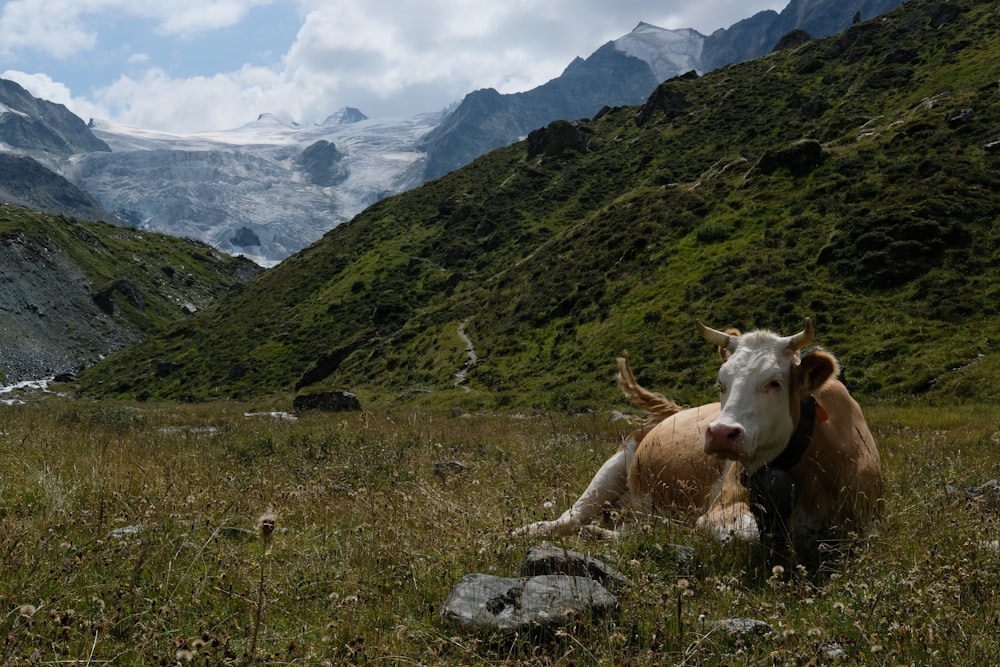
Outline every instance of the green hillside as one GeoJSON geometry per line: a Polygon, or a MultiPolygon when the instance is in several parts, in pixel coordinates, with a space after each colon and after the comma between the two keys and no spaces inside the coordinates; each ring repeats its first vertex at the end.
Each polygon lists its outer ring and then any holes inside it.
{"type": "Polygon", "coordinates": [[[223,255],[203,243],[135,230],[100,222],[89,222],[5,205],[0,207],[0,311],[3,315],[0,330],[0,381],[13,382],[69,371],[153,334],[161,333],[193,311],[207,307],[219,297],[234,292],[263,270],[248,260],[223,255]]]}
{"type": "Polygon", "coordinates": [[[614,401],[613,358],[627,348],[641,381],[683,402],[698,402],[710,394],[714,356],[692,327],[696,317],[715,327],[771,328],[790,333],[812,316],[820,343],[839,355],[855,393],[876,397],[925,395],[996,400],[1000,379],[994,334],[1000,323],[1000,19],[993,3],[910,1],[883,18],[855,25],[840,36],[812,42],[704,76],[667,81],[641,107],[609,109],[579,124],[562,122],[410,192],[383,201],[268,272],[245,290],[156,338],[101,363],[82,376],[84,393],[128,398],[206,400],[275,394],[317,384],[351,389],[363,401],[427,400],[464,406],[537,405],[576,410],[614,401]],[[469,337],[478,358],[459,387],[454,376],[468,358],[460,329],[469,337]]]}

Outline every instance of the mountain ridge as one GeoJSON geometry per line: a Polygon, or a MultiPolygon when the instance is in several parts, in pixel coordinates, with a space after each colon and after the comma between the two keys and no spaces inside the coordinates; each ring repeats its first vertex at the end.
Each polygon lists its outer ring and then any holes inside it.
{"type": "MultiPolygon", "coordinates": [[[[197,238],[227,253],[244,255],[265,266],[272,266],[384,196],[404,191],[467,163],[489,150],[514,142],[554,120],[590,118],[605,106],[640,105],[659,82],[690,70],[704,72],[703,46],[747,39],[748,31],[766,33],[755,50],[744,44],[736,50],[744,57],[763,53],[777,41],[775,25],[805,22],[840,29],[849,23],[848,9],[829,0],[794,0],[782,13],[757,17],[707,37],[691,29],[665,30],[640,21],[632,32],[597,48],[589,57],[573,59],[559,76],[532,90],[507,95],[476,90],[448,109],[407,119],[373,121],[358,110],[346,106],[316,125],[300,125],[267,113],[235,130],[180,136],[127,128],[102,121],[91,121],[90,132],[115,150],[60,158],[63,163],[51,167],[98,200],[105,214],[61,210],[69,215],[119,221],[143,229],[197,238]],[[339,157],[334,171],[316,177],[302,169],[314,161],[303,152],[318,140],[332,144],[339,157]],[[168,161],[165,153],[141,153],[148,150],[184,150],[168,161]],[[161,174],[155,171],[159,163],[169,164],[161,174]]],[[[900,0],[878,0],[884,6],[900,0]]],[[[858,6],[876,6],[869,0],[858,6]]]]}
{"type": "Polygon", "coordinates": [[[843,33],[710,73],[666,81],[639,107],[608,108],[586,122],[555,121],[527,141],[501,148],[418,188],[380,201],[259,277],[251,288],[193,316],[182,327],[114,355],[81,375],[83,394],[144,399],[247,399],[313,385],[349,388],[366,402],[437,401],[475,409],[512,405],[584,411],[612,397],[613,358],[628,348],[642,381],[687,404],[705,400],[711,385],[712,357],[692,329],[696,318],[716,327],[799,329],[804,316],[814,318],[820,343],[837,353],[858,396],[944,396],[996,400],[999,357],[988,337],[1000,322],[1000,245],[999,63],[1000,18],[978,2],[910,0],[878,20],[861,22],[843,33]],[[459,331],[474,345],[478,361],[468,368],[467,345],[459,331]],[[165,376],[154,371],[163,359],[174,369],[165,376]]]}

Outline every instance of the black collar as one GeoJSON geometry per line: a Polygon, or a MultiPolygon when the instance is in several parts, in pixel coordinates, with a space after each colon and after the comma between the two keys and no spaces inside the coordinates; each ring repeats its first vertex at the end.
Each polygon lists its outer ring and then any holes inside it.
{"type": "Polygon", "coordinates": [[[767,466],[773,468],[789,470],[799,463],[811,441],[816,421],[817,411],[817,404],[815,396],[811,394],[801,400],[800,405],[800,417],[799,422],[785,449],[773,460],[767,466]]]}
{"type": "Polygon", "coordinates": [[[773,535],[784,525],[791,513],[795,498],[795,479],[790,470],[800,462],[811,441],[817,417],[817,402],[812,394],[801,400],[799,422],[786,447],[776,458],[751,475],[744,472],[741,477],[741,482],[750,490],[750,508],[763,535],[773,535]]]}

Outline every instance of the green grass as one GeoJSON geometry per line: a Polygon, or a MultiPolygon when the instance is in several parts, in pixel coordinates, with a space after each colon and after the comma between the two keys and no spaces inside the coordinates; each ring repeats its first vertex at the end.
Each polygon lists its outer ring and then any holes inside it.
{"type": "Polygon", "coordinates": [[[50,400],[0,408],[0,549],[5,567],[0,589],[3,664],[386,664],[824,664],[826,652],[839,648],[846,664],[995,664],[1000,658],[995,632],[999,622],[1000,550],[993,543],[999,508],[947,492],[946,485],[977,486],[1000,475],[1000,412],[995,405],[877,403],[866,409],[883,456],[887,492],[880,532],[816,573],[789,568],[777,575],[759,554],[717,545],[685,524],[652,522],[617,544],[572,537],[559,543],[600,555],[624,572],[632,584],[620,593],[621,616],[575,627],[538,644],[470,636],[440,624],[436,614],[451,589],[466,572],[511,575],[533,541],[507,536],[511,528],[561,512],[580,493],[603,460],[613,452],[625,426],[610,424],[607,413],[571,418],[560,412],[476,414],[468,417],[402,408],[345,415],[307,415],[295,421],[260,414],[286,402],[128,405],[50,400]],[[770,636],[736,640],[710,629],[710,621],[738,617],[766,620],[776,631],[770,636]],[[700,556],[697,569],[679,572],[662,547],[666,542],[692,545],[700,556]],[[254,525],[269,510],[278,516],[268,554],[254,525]],[[468,472],[442,479],[434,474],[433,464],[453,459],[468,465],[468,472]]]}

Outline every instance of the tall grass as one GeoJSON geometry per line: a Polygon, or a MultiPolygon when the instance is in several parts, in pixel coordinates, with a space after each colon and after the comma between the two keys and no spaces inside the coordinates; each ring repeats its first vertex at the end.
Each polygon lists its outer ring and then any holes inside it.
{"type": "Polygon", "coordinates": [[[621,616],[575,627],[541,642],[469,636],[440,624],[436,613],[453,586],[469,571],[511,576],[532,541],[507,536],[512,527],[561,512],[579,493],[626,429],[601,416],[493,414],[464,417],[425,413],[310,415],[294,420],[253,413],[260,405],[131,406],[50,400],[0,408],[0,622],[3,664],[636,664],[821,664],[832,661],[868,664],[994,664],[1000,660],[998,509],[987,498],[949,492],[1000,477],[1000,422],[996,406],[945,407],[877,405],[868,410],[885,462],[888,492],[880,532],[819,572],[774,569],[759,555],[717,546],[684,524],[653,521],[619,544],[568,538],[566,546],[599,554],[621,569],[633,583],[620,594],[621,616]],[[765,620],[775,631],[771,635],[740,638],[715,629],[711,621],[737,617],[765,620]],[[699,552],[698,567],[678,569],[664,543],[688,543],[699,552]],[[266,552],[256,522],[270,510],[277,519],[266,552]],[[466,470],[434,464],[461,461],[466,470]]]}

